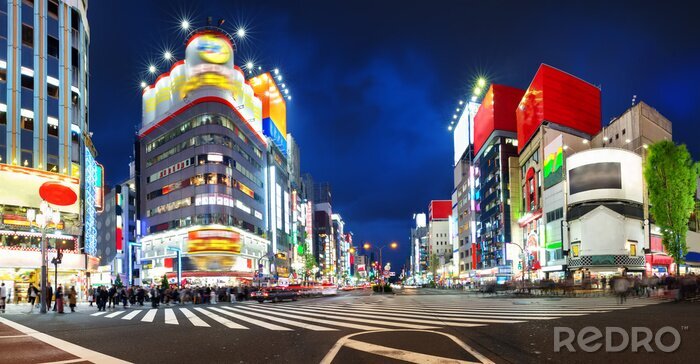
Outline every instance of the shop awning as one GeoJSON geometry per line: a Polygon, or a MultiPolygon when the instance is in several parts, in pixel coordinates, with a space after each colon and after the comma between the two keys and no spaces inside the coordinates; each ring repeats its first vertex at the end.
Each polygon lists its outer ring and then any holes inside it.
{"type": "Polygon", "coordinates": [[[673,262],[673,258],[663,254],[647,254],[646,257],[646,262],[651,264],[652,265],[671,265],[673,262]]]}

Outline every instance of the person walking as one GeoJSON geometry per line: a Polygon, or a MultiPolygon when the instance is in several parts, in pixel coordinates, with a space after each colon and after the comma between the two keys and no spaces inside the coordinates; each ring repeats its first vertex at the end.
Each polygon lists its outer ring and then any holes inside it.
{"type": "Polygon", "coordinates": [[[74,286],[71,286],[69,294],[69,305],[71,309],[71,312],[75,312],[75,308],[77,304],[77,291],[76,291],[74,286]]]}
{"type": "Polygon", "coordinates": [[[93,306],[93,302],[95,299],[94,294],[95,296],[95,292],[94,288],[90,287],[88,290],[88,298],[89,306],[91,307],[93,306]]]}
{"type": "Polygon", "coordinates": [[[60,315],[64,313],[63,290],[62,286],[59,286],[56,291],[56,303],[57,311],[60,315]]]}
{"type": "Polygon", "coordinates": [[[0,286],[0,313],[5,313],[6,302],[7,296],[7,288],[5,287],[5,283],[1,283],[0,286]]]}
{"type": "Polygon", "coordinates": [[[613,280],[613,285],[615,293],[619,296],[619,304],[623,304],[626,300],[628,292],[630,288],[630,282],[624,277],[618,277],[613,280]]]}
{"type": "Polygon", "coordinates": [[[106,307],[108,299],[109,294],[107,290],[104,286],[100,286],[98,294],[98,311],[106,311],[106,307]]]}
{"type": "MultiPolygon", "coordinates": [[[[54,293],[53,291],[53,287],[50,285],[48,285],[46,289],[47,289],[47,295],[46,299],[47,311],[51,306],[51,305],[53,298],[54,293]]],[[[53,311],[56,311],[55,305],[54,304],[53,311]]]]}
{"type": "Polygon", "coordinates": [[[38,291],[35,286],[31,283],[30,283],[27,294],[28,303],[30,304],[30,313],[33,312],[34,307],[36,302],[36,299],[38,295],[38,291]]]}

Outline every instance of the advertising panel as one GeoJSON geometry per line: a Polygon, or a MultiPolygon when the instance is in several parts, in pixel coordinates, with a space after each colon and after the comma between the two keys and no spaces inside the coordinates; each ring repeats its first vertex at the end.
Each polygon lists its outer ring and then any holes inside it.
{"type": "Polygon", "coordinates": [[[271,138],[276,145],[278,146],[285,156],[287,152],[286,139],[287,132],[286,117],[286,103],[283,95],[281,91],[277,86],[273,77],[270,73],[264,73],[249,80],[251,86],[256,97],[261,100],[263,124],[263,133],[271,138]]]}
{"type": "Polygon", "coordinates": [[[46,200],[55,208],[62,212],[78,214],[80,210],[80,201],[78,197],[80,193],[79,179],[56,173],[42,171],[24,167],[0,164],[0,185],[3,191],[0,195],[0,205],[6,205],[36,208],[40,206],[42,199],[46,200]]]}
{"type": "Polygon", "coordinates": [[[469,146],[470,136],[469,134],[470,130],[470,112],[469,108],[465,108],[462,113],[457,124],[454,129],[453,134],[454,158],[455,166],[459,160],[469,146]]]}
{"type": "Polygon", "coordinates": [[[567,158],[568,192],[568,203],[573,204],[593,200],[621,200],[639,203],[643,203],[642,184],[642,163],[641,156],[626,150],[606,148],[597,148],[573,154],[567,158]]]}
{"type": "Polygon", "coordinates": [[[552,142],[545,146],[544,153],[545,157],[543,173],[544,177],[544,188],[547,189],[562,181],[564,176],[563,165],[564,156],[563,151],[563,136],[559,134],[552,142]]]}
{"type": "Polygon", "coordinates": [[[435,200],[431,202],[429,207],[430,219],[431,221],[437,219],[448,219],[452,213],[452,205],[450,200],[435,200]]]}
{"type": "Polygon", "coordinates": [[[212,254],[240,254],[241,250],[241,238],[239,234],[231,230],[219,229],[202,229],[198,230],[193,230],[188,232],[187,250],[188,254],[200,254],[205,253],[212,254]]]}
{"type": "Polygon", "coordinates": [[[493,84],[486,93],[478,110],[475,116],[474,123],[474,154],[478,154],[481,149],[495,130],[499,131],[514,132],[517,130],[515,114],[513,112],[524,94],[524,90],[507,86],[493,84]]]}
{"type": "Polygon", "coordinates": [[[589,135],[596,135],[601,129],[601,106],[600,89],[576,77],[545,64],[542,64],[538,70],[516,109],[518,142],[518,151],[521,152],[535,133],[543,121],[561,125],[589,135]]]}

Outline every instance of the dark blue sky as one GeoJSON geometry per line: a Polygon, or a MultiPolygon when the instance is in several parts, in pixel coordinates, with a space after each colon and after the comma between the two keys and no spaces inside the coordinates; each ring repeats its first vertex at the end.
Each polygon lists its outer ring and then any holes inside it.
{"type": "Polygon", "coordinates": [[[145,70],[149,60],[158,59],[164,47],[170,46],[177,56],[182,57],[185,37],[177,31],[178,17],[188,13],[195,25],[204,25],[207,16],[226,19],[224,27],[233,32],[237,23],[246,24],[249,36],[236,53],[236,64],[252,57],[265,68],[279,67],[294,98],[288,105],[288,128],[301,146],[302,170],[312,173],[316,181],[332,182],[335,210],[343,215],[357,242],[399,242],[401,248],[390,258],[400,267],[408,253],[408,238],[412,213],[426,210],[430,199],[449,199],[452,189],[452,135],[446,130],[459,98],[468,94],[475,75],[485,73],[491,82],[526,88],[540,63],[547,63],[602,87],[603,119],[605,123],[628,107],[634,94],[673,121],[674,140],[688,145],[696,160],[700,157],[700,25],[697,21],[698,7],[690,2],[613,2],[455,1],[310,1],[204,1],[136,1],[91,1],[88,14],[91,30],[91,70],[90,121],[100,160],[106,167],[106,179],[111,184],[127,178],[134,132],[141,116],[140,80],[147,79],[145,70]]]}

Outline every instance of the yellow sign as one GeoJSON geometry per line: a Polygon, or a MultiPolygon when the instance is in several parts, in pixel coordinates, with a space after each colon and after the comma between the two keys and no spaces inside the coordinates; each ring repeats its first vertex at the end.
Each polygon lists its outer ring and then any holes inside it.
{"type": "Polygon", "coordinates": [[[218,64],[226,63],[231,58],[231,49],[226,41],[219,37],[209,34],[200,36],[197,48],[200,58],[206,62],[218,64]]]}
{"type": "Polygon", "coordinates": [[[200,230],[190,231],[188,234],[188,254],[207,253],[230,254],[240,254],[241,248],[241,242],[240,235],[233,231],[217,229],[204,229],[200,230]]]}

